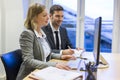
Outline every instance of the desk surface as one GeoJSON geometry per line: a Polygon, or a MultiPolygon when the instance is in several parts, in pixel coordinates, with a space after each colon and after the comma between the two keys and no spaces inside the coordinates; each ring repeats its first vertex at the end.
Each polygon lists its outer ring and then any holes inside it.
{"type": "Polygon", "coordinates": [[[103,56],[107,61],[109,64],[109,68],[102,69],[98,69],[97,76],[97,80],[120,80],[120,74],[119,76],[120,70],[120,54],[111,54],[107,53],[109,54],[103,54],[103,56]]]}
{"type": "MultiPolygon", "coordinates": [[[[109,64],[109,68],[99,69],[98,68],[97,75],[97,80],[120,80],[120,74],[119,76],[120,70],[120,62],[119,64],[120,60],[120,54],[114,54],[104,53],[106,54],[102,54],[105,59],[106,59],[109,64]]],[[[29,78],[28,77],[28,76],[23,79],[24,80],[34,80],[29,78]]]]}

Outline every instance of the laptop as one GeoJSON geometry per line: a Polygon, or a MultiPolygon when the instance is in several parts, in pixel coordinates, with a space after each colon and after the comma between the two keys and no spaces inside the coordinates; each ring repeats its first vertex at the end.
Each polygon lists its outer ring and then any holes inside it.
{"type": "Polygon", "coordinates": [[[81,70],[85,70],[85,64],[89,63],[87,62],[92,62],[92,65],[93,63],[96,67],[97,65],[97,68],[105,68],[109,67],[108,63],[104,58],[101,54],[100,56],[100,47],[101,33],[102,18],[103,17],[99,17],[95,19],[95,23],[94,27],[95,25],[94,32],[94,48],[92,53],[90,54],[86,53],[88,52],[82,51],[82,54],[81,52],[79,56],[81,57],[76,59],[77,60],[72,60],[68,61],[68,66],[69,66],[73,69],[81,70]],[[86,55],[91,55],[89,57],[86,55]]]}

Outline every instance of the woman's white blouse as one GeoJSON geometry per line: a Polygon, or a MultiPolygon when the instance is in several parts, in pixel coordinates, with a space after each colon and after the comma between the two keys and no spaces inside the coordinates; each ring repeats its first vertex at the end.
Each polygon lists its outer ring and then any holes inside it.
{"type": "Polygon", "coordinates": [[[49,45],[47,41],[46,42],[46,37],[45,33],[41,30],[42,35],[41,37],[35,29],[34,31],[39,41],[42,45],[44,53],[44,60],[46,63],[46,59],[50,53],[51,50],[49,45]]]}

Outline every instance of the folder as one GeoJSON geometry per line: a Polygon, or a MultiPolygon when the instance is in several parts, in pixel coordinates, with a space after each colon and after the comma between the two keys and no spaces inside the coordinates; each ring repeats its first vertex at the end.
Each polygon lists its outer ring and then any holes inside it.
{"type": "Polygon", "coordinates": [[[32,75],[36,77],[37,77],[38,80],[79,80],[77,79],[81,80],[82,78],[82,73],[74,71],[70,71],[56,68],[57,67],[48,67],[46,68],[45,68],[41,70],[35,71],[37,72],[32,72],[32,75]]]}

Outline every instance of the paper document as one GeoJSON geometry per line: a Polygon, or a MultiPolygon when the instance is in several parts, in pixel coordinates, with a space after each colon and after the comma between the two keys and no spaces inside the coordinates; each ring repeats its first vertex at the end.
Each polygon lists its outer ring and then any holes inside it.
{"type": "Polygon", "coordinates": [[[79,66],[81,62],[81,61],[80,57],[79,59],[73,60],[69,60],[67,64],[67,65],[73,69],[76,69],[74,70],[78,69],[79,66]]]}
{"type": "Polygon", "coordinates": [[[33,72],[32,74],[37,77],[41,80],[74,80],[74,79],[79,77],[82,76],[82,73],[81,73],[70,71],[65,70],[56,68],[57,67],[48,67],[46,68],[45,68],[36,72],[33,72]]]}
{"type": "Polygon", "coordinates": [[[72,49],[74,50],[74,54],[72,54],[76,57],[80,57],[80,56],[84,51],[85,50],[80,50],[72,49]]]}

